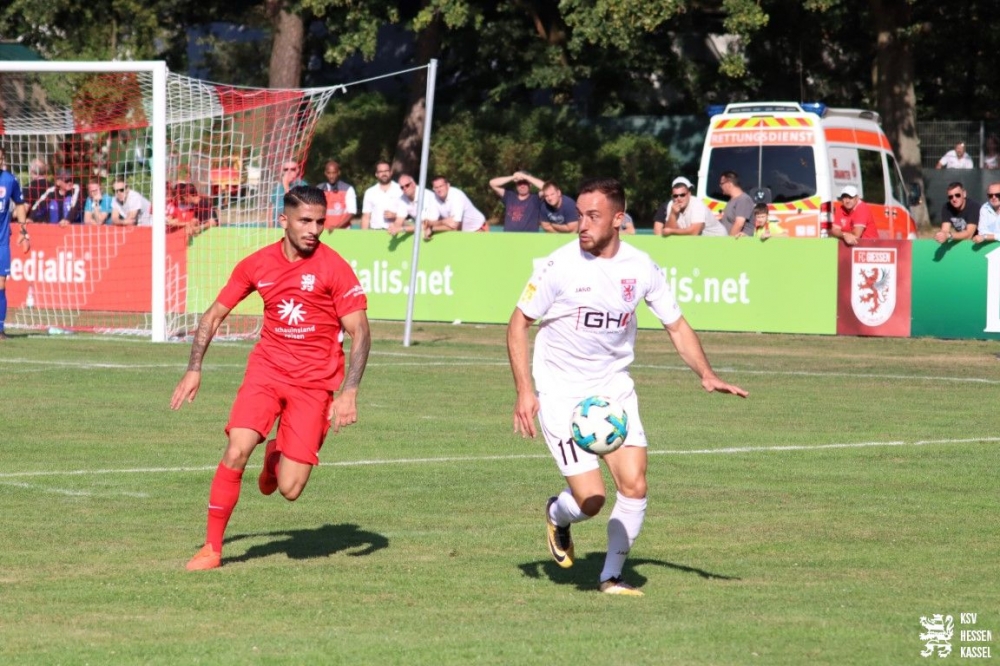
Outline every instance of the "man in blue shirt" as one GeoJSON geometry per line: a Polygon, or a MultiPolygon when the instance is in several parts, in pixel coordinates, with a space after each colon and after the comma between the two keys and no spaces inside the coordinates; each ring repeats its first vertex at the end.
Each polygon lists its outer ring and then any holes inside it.
{"type": "Polygon", "coordinates": [[[540,206],[538,196],[531,192],[530,174],[518,171],[509,176],[502,176],[491,179],[489,183],[491,190],[502,199],[505,210],[503,227],[506,232],[538,232],[540,225],[540,206]],[[513,181],[515,186],[514,191],[508,190],[505,186],[513,181]]]}
{"type": "Polygon", "coordinates": [[[6,169],[5,154],[4,150],[0,147],[0,340],[7,340],[4,328],[7,310],[7,298],[5,288],[7,278],[10,274],[11,268],[10,237],[12,219],[15,215],[21,227],[21,237],[18,242],[26,254],[30,249],[30,241],[25,227],[26,219],[24,202],[19,182],[13,174],[6,169]]]}

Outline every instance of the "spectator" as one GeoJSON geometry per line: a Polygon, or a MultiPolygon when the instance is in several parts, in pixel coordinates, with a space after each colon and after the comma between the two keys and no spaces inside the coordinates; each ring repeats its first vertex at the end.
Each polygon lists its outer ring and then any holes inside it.
{"type": "Polygon", "coordinates": [[[278,227],[278,217],[284,206],[284,197],[287,192],[294,187],[303,186],[307,185],[306,181],[300,177],[301,170],[299,164],[294,160],[285,160],[282,164],[280,178],[279,182],[276,186],[272,203],[272,226],[278,227]]]}
{"type": "Polygon", "coordinates": [[[978,243],[998,240],[1000,236],[1000,181],[989,184],[987,188],[987,202],[983,204],[980,210],[977,226],[977,232],[973,237],[973,242],[978,243]]]}
{"type": "Polygon", "coordinates": [[[994,133],[987,137],[985,144],[985,149],[983,157],[983,169],[996,169],[1000,168],[1000,139],[994,133]]]}
{"type": "Polygon", "coordinates": [[[461,190],[451,186],[448,180],[442,176],[438,176],[433,179],[432,184],[435,199],[440,211],[440,218],[425,229],[424,238],[429,239],[432,233],[438,231],[458,230],[471,232],[480,231],[488,231],[488,227],[485,223],[485,216],[473,204],[466,194],[461,190]]]}
{"type": "Polygon", "coordinates": [[[629,213],[625,212],[624,214],[622,223],[620,229],[621,234],[631,235],[635,235],[636,231],[633,219],[629,213]]]}
{"type": "Polygon", "coordinates": [[[151,226],[151,203],[137,191],[130,189],[123,178],[116,178],[113,187],[115,195],[112,208],[111,224],[122,226],[151,226]]]}
{"type": "Polygon", "coordinates": [[[934,236],[935,240],[940,243],[955,240],[971,239],[975,234],[981,207],[978,202],[969,198],[963,184],[957,181],[949,184],[947,188],[947,202],[943,205],[941,213],[942,227],[934,236]]]}
{"type": "Polygon", "coordinates": [[[860,240],[878,239],[878,234],[870,208],[861,198],[856,187],[851,184],[843,187],[839,196],[839,204],[835,209],[834,218],[830,228],[830,236],[841,239],[846,245],[853,246],[860,240]]]}
{"type": "Polygon", "coordinates": [[[754,206],[753,213],[753,219],[755,232],[762,241],[766,240],[771,237],[769,225],[769,209],[767,203],[758,203],[754,206]]]}
{"type": "MultiPolygon", "coordinates": [[[[398,183],[403,193],[401,196],[402,210],[388,230],[391,235],[396,235],[401,231],[414,232],[417,218],[418,191],[416,182],[411,175],[404,173],[398,177],[398,183]]],[[[436,201],[434,193],[424,188],[423,198],[422,232],[425,238],[429,236],[428,230],[440,217],[440,209],[436,201]]]]}
{"type": "Polygon", "coordinates": [[[497,196],[501,198],[505,209],[503,226],[505,231],[520,232],[538,232],[540,225],[540,207],[539,198],[531,193],[530,176],[522,171],[518,171],[511,175],[493,178],[489,182],[489,186],[497,196]],[[505,186],[513,181],[515,186],[515,191],[506,190],[505,186]]]}
{"type": "Polygon", "coordinates": [[[82,203],[79,185],[74,184],[72,175],[67,171],[60,171],[56,177],[54,186],[49,188],[32,206],[30,215],[32,220],[37,222],[58,224],[62,226],[81,222],[82,203]]]}
{"type": "Polygon", "coordinates": [[[29,181],[27,185],[23,190],[24,200],[29,209],[43,196],[50,187],[48,176],[48,168],[45,162],[39,158],[33,158],[29,165],[29,181]]]}
{"type": "Polygon", "coordinates": [[[111,223],[111,216],[113,209],[113,197],[109,194],[104,193],[99,182],[92,180],[87,183],[87,197],[84,205],[83,220],[84,224],[91,225],[102,225],[111,223]]]}
{"type": "Polygon", "coordinates": [[[167,217],[167,226],[174,228],[183,228],[189,238],[198,235],[208,228],[218,225],[218,215],[210,198],[200,195],[194,183],[180,183],[175,187],[173,200],[168,204],[167,217]]]}
{"type": "Polygon", "coordinates": [[[937,169],[974,169],[974,164],[971,157],[966,153],[966,147],[964,142],[958,142],[953,149],[946,152],[938,162],[936,166],[937,169]]]}
{"type": "Polygon", "coordinates": [[[333,160],[326,162],[324,173],[326,181],[319,186],[326,196],[327,204],[327,214],[324,229],[333,229],[350,228],[353,217],[358,213],[356,192],[353,186],[340,179],[341,171],[339,163],[333,160]]]}
{"type": "Polygon", "coordinates": [[[733,171],[725,171],[720,176],[720,186],[723,193],[729,200],[723,211],[721,222],[727,231],[728,235],[736,237],[745,236],[753,236],[754,230],[752,222],[748,224],[752,217],[752,213],[755,203],[752,198],[741,189],[738,174],[733,171]]]}
{"type": "Polygon", "coordinates": [[[529,183],[539,190],[540,227],[546,232],[553,233],[577,233],[579,216],[575,201],[571,197],[564,196],[560,188],[551,181],[543,181],[528,174],[522,173],[529,183]]]}
{"type": "Polygon", "coordinates": [[[361,229],[367,229],[388,230],[398,216],[399,204],[402,191],[399,185],[392,180],[392,173],[391,166],[388,162],[382,161],[377,163],[375,173],[378,182],[366,190],[363,197],[361,223],[361,229]]]}
{"type": "Polygon", "coordinates": [[[661,236],[683,235],[728,236],[726,229],[704,203],[693,194],[693,184],[686,177],[680,176],[672,181],[671,200],[661,205],[654,215],[654,235],[661,236]]]}

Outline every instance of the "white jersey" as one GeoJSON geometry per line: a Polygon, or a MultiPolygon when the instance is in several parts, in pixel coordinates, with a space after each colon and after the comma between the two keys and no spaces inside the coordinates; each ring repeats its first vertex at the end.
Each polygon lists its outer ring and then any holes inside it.
{"type": "MultiPolygon", "coordinates": [[[[423,215],[421,219],[424,221],[437,221],[441,217],[435,194],[430,190],[425,188],[423,196],[423,215]]],[[[417,200],[409,198],[406,194],[401,194],[401,201],[404,208],[406,217],[416,220],[417,200]]]]}
{"type": "Polygon", "coordinates": [[[648,254],[624,242],[613,258],[599,258],[581,250],[578,241],[574,240],[536,263],[536,268],[517,305],[526,317],[539,321],[539,330],[534,342],[533,375],[536,390],[540,393],[569,396],[583,396],[628,391],[633,385],[628,369],[633,360],[637,327],[635,310],[642,299],[662,323],[668,325],[678,320],[682,313],[662,271],[648,254]]]}
{"type": "Polygon", "coordinates": [[[464,192],[454,187],[449,187],[447,195],[443,200],[435,196],[435,200],[439,208],[441,218],[451,218],[461,222],[460,231],[479,231],[485,223],[485,217],[473,204],[464,192]]]}
{"type": "Polygon", "coordinates": [[[401,209],[402,188],[394,181],[391,181],[387,190],[383,190],[380,184],[373,185],[364,192],[361,212],[370,214],[369,225],[371,229],[381,230],[388,229],[391,223],[386,221],[384,215],[386,211],[395,212],[398,216],[401,209]]]}

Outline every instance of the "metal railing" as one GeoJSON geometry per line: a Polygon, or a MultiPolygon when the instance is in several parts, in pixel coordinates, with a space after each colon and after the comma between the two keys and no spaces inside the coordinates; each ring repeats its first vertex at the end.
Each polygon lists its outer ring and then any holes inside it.
{"type": "Polygon", "coordinates": [[[933,169],[946,152],[953,149],[958,142],[966,143],[966,150],[977,168],[985,168],[986,158],[991,152],[995,155],[1000,155],[1000,121],[918,121],[916,125],[920,143],[923,168],[933,169]]]}

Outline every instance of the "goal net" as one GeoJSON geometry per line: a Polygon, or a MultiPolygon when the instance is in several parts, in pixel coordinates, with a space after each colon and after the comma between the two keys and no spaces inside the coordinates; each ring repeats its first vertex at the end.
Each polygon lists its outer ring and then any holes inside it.
{"type": "MultiPolygon", "coordinates": [[[[0,73],[0,144],[6,151],[7,167],[19,178],[30,212],[31,252],[23,255],[12,233],[12,271],[7,283],[9,328],[74,330],[151,335],[154,340],[185,336],[192,330],[239,258],[281,236],[275,225],[280,199],[276,194],[283,164],[304,166],[317,120],[337,87],[287,90],[247,88],[210,83],[169,72],[161,63],[3,63],[0,73]],[[133,219],[119,219],[118,210],[140,210],[133,219]]],[[[249,299],[229,317],[219,335],[250,336],[258,333],[260,299],[249,299]]]]}

